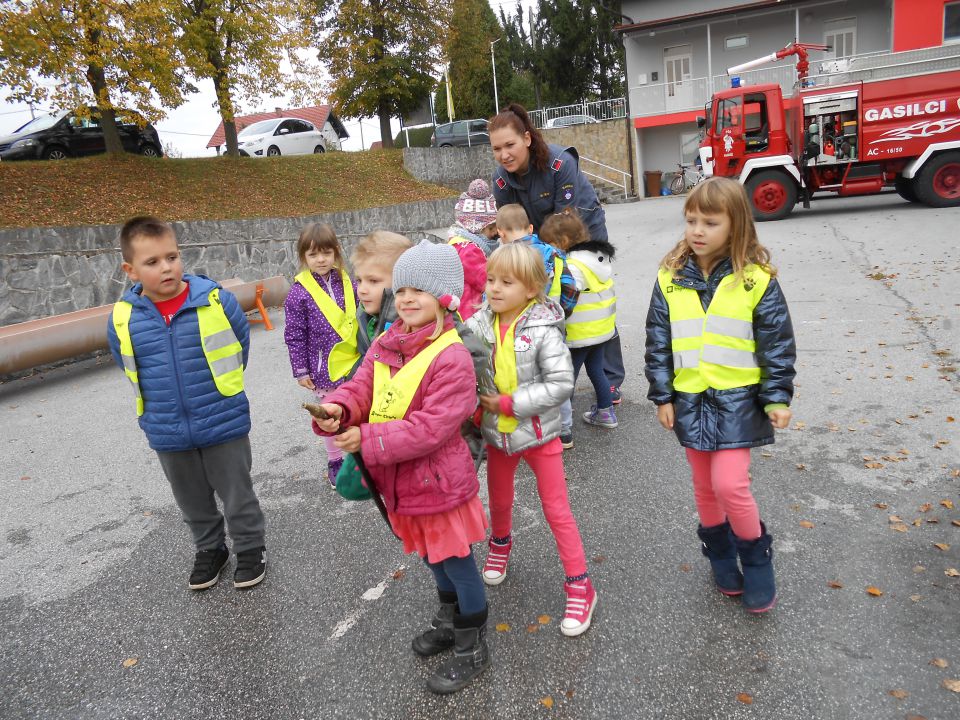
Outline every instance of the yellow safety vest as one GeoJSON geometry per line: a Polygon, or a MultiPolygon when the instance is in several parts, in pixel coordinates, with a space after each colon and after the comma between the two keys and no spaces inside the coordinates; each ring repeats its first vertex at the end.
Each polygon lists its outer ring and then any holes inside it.
{"type": "Polygon", "coordinates": [[[616,312],[616,296],[613,279],[602,283],[594,272],[582,262],[568,257],[566,261],[581,270],[587,283],[587,289],[580,293],[577,304],[566,322],[566,337],[568,346],[572,348],[590,346],[606,341],[615,334],[616,312]]]}
{"type": "Polygon", "coordinates": [[[559,256],[554,256],[553,262],[554,266],[554,269],[552,282],[547,294],[550,297],[554,299],[559,299],[561,294],[561,279],[563,263],[559,256]]]}
{"type": "MultiPolygon", "coordinates": [[[[517,323],[527,312],[536,301],[532,299],[517,316],[509,326],[502,341],[501,339],[500,320],[499,313],[495,314],[494,325],[495,346],[496,350],[494,383],[500,393],[512,396],[518,386],[518,375],[514,339],[515,330],[517,323]]],[[[509,434],[516,430],[519,424],[518,420],[514,417],[499,414],[497,420],[497,428],[500,433],[509,434]]]]}
{"type": "Polygon", "coordinates": [[[727,275],[721,281],[705,313],[697,291],[674,284],[672,272],[662,268],[658,274],[658,284],[668,304],[674,372],[674,390],[696,394],[709,388],[727,389],[751,385],[760,382],[761,373],[755,353],[756,347],[753,330],[753,312],[769,285],[770,275],[758,265],[748,265],[744,270],[743,280],[739,282],[734,274],[727,275]]]}
{"type": "Polygon", "coordinates": [[[402,419],[405,415],[413,398],[433,360],[445,349],[451,345],[462,342],[455,328],[451,328],[422,350],[391,377],[389,365],[374,361],[373,395],[369,419],[369,423],[379,423],[402,419]]]}
{"type": "MultiPolygon", "coordinates": [[[[218,288],[214,288],[208,295],[209,305],[196,308],[202,348],[217,389],[225,397],[237,395],[244,390],[243,373],[243,349],[232,328],[220,301],[218,288]]],[[[112,315],[112,322],[120,343],[120,351],[125,373],[135,391],[137,416],[144,415],[144,402],[140,387],[135,355],[129,325],[133,306],[130,302],[120,301],[115,304],[112,315]]]]}
{"type": "Polygon", "coordinates": [[[342,340],[334,345],[327,359],[327,370],[331,381],[335,381],[347,375],[360,357],[357,347],[357,308],[352,286],[349,277],[343,269],[339,269],[344,291],[344,310],[340,309],[336,302],[319,285],[310,270],[304,270],[296,275],[295,279],[308,291],[323,315],[342,340]]]}

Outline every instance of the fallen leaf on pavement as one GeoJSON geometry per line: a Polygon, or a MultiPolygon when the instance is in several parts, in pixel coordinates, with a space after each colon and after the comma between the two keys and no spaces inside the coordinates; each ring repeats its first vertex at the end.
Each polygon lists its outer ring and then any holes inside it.
{"type": "Polygon", "coordinates": [[[138,658],[132,657],[128,657],[123,661],[122,666],[125,668],[129,668],[135,666],[138,662],[138,658]]]}
{"type": "Polygon", "coordinates": [[[912,595],[908,598],[914,603],[918,602],[922,599],[922,595],[912,595]]]}
{"type": "Polygon", "coordinates": [[[887,520],[891,523],[901,523],[902,519],[897,515],[890,515],[887,520]]]}
{"type": "Polygon", "coordinates": [[[960,577],[960,571],[954,568],[950,568],[944,571],[945,575],[952,577],[960,577]]]}
{"type": "Polygon", "coordinates": [[[526,629],[528,633],[534,633],[539,631],[540,627],[538,624],[529,624],[526,629]]]}
{"type": "Polygon", "coordinates": [[[402,579],[405,575],[405,570],[401,568],[401,569],[396,570],[393,574],[393,579],[398,580],[402,579]]]}
{"type": "Polygon", "coordinates": [[[884,594],[883,591],[873,586],[868,586],[866,589],[867,594],[876,597],[882,596],[884,594]]]}
{"type": "Polygon", "coordinates": [[[890,529],[899,532],[908,532],[908,526],[901,522],[899,523],[895,523],[890,525],[890,529]]]}
{"type": "Polygon", "coordinates": [[[909,694],[907,691],[900,689],[889,690],[888,694],[898,699],[905,699],[909,694]]]}
{"type": "Polygon", "coordinates": [[[814,523],[811,522],[806,520],[801,520],[799,523],[800,527],[810,529],[814,527],[814,523]]]}
{"type": "Polygon", "coordinates": [[[750,706],[753,702],[753,698],[751,694],[745,693],[739,693],[736,697],[737,700],[742,703],[750,706]]]}
{"type": "Polygon", "coordinates": [[[920,565],[915,565],[913,568],[913,572],[916,573],[924,572],[926,568],[924,566],[920,565]]]}
{"type": "Polygon", "coordinates": [[[932,545],[942,551],[946,551],[949,550],[950,546],[949,544],[943,543],[935,543],[932,545]]]}
{"type": "Polygon", "coordinates": [[[874,507],[878,508],[879,509],[887,509],[889,504],[881,502],[876,502],[878,503],[874,503],[874,507]]]}
{"type": "Polygon", "coordinates": [[[940,668],[944,668],[948,667],[949,662],[944,659],[940,658],[934,658],[928,663],[940,668]]]}
{"type": "Polygon", "coordinates": [[[679,567],[679,569],[683,572],[690,572],[691,570],[691,566],[687,563],[682,563],[679,567]]]}
{"type": "Polygon", "coordinates": [[[552,618],[548,615],[545,614],[538,616],[537,620],[540,625],[544,625],[549,624],[552,618]]]}
{"type": "Polygon", "coordinates": [[[960,693],[960,679],[944,679],[942,684],[945,688],[954,692],[960,693]]]}
{"type": "Polygon", "coordinates": [[[947,509],[953,509],[954,505],[953,501],[952,501],[948,499],[940,500],[940,504],[947,509]]]}
{"type": "Polygon", "coordinates": [[[806,465],[802,463],[798,463],[797,465],[796,463],[796,469],[802,471],[806,469],[806,465]]]}
{"type": "Polygon", "coordinates": [[[884,467],[883,463],[875,462],[869,462],[864,464],[864,467],[870,469],[880,469],[884,467]]]}
{"type": "Polygon", "coordinates": [[[924,716],[913,714],[908,714],[905,716],[905,720],[926,720],[928,719],[924,716]]]}
{"type": "Polygon", "coordinates": [[[932,509],[932,504],[928,502],[920,506],[919,511],[920,512],[925,513],[932,509]]]}
{"type": "Polygon", "coordinates": [[[554,702],[552,697],[548,696],[540,699],[540,703],[549,709],[553,706],[554,702]]]}
{"type": "Polygon", "coordinates": [[[496,631],[499,632],[507,632],[511,629],[509,624],[505,623],[501,623],[496,625],[496,631]]]}
{"type": "Polygon", "coordinates": [[[843,588],[843,584],[838,581],[832,580],[827,582],[828,586],[835,589],[839,589],[843,588]]]}
{"type": "Polygon", "coordinates": [[[949,422],[954,422],[955,420],[956,419],[952,416],[947,416],[946,421],[949,422]]]}
{"type": "Polygon", "coordinates": [[[951,521],[951,524],[955,526],[960,527],[960,520],[956,520],[956,519],[951,521]]]}

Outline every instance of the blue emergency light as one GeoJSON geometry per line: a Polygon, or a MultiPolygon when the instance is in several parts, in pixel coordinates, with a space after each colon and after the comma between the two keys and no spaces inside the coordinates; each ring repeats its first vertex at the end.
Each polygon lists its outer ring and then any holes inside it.
{"type": "Polygon", "coordinates": [[[735,76],[731,77],[731,87],[734,88],[739,88],[740,86],[740,77],[738,76],[735,76]]]}

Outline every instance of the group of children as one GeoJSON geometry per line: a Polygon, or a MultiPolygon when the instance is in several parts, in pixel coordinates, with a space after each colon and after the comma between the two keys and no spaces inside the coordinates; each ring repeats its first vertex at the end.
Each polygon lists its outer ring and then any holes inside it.
{"type": "MultiPolygon", "coordinates": [[[[577,373],[585,364],[598,399],[583,421],[604,428],[618,427],[603,363],[603,345],[615,332],[616,299],[611,264],[615,249],[607,242],[592,241],[574,211],[550,216],[536,235],[521,205],[494,206],[481,179],[461,198],[448,244],[412,243],[401,235],[380,230],[362,238],[351,258],[355,281],[349,278],[334,231],[324,224],[305,227],[297,246],[302,267],[287,297],[285,337],[295,380],[318,396],[321,418],[311,422],[328,447],[327,479],[335,488],[355,460],[370,491],[376,493],[405,552],[419,554],[436,580],[438,605],[428,629],[413,639],[413,650],[424,657],[453,649],[453,657],[427,679],[434,693],[455,693],[489,666],[487,588],[504,582],[513,545],[512,520],[516,468],[522,458],[534,472],[539,497],[563,565],[566,606],[559,630],[570,637],[589,629],[597,603],[578,527],[569,505],[563,462],[564,432],[577,373]],[[476,467],[460,427],[475,419],[486,446],[489,523],[479,495],[476,467]],[[472,545],[489,544],[482,571],[474,559],[472,545]]],[[[712,178],[695,188],[684,205],[686,233],[662,263],[648,316],[646,371],[659,422],[676,432],[692,467],[701,543],[721,593],[742,596],[747,611],[764,612],[775,604],[770,539],[749,489],[749,447],[773,442],[773,429],[789,423],[795,349],[789,315],[766,250],[759,243],[741,185],[712,178]]],[[[249,412],[242,386],[249,339],[246,321],[233,296],[202,276],[184,275],[171,226],[152,218],[133,218],[120,233],[125,270],[135,285],[115,308],[109,330],[114,356],[136,389],[139,420],[158,456],[198,548],[190,588],[212,587],[229,557],[214,493],[220,496],[237,556],[236,587],[250,587],[265,574],[263,519],[250,481],[249,412]]]]}

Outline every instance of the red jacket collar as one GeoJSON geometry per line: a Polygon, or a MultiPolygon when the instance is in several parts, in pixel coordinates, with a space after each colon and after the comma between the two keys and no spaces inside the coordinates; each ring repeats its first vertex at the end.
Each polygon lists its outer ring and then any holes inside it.
{"type": "MultiPolygon", "coordinates": [[[[378,341],[379,347],[377,360],[391,367],[398,368],[403,366],[405,362],[416,355],[433,341],[429,338],[434,332],[435,326],[430,324],[414,332],[407,332],[407,325],[398,319],[378,341]]],[[[444,319],[443,328],[444,332],[455,327],[452,315],[447,314],[444,319]]]]}

